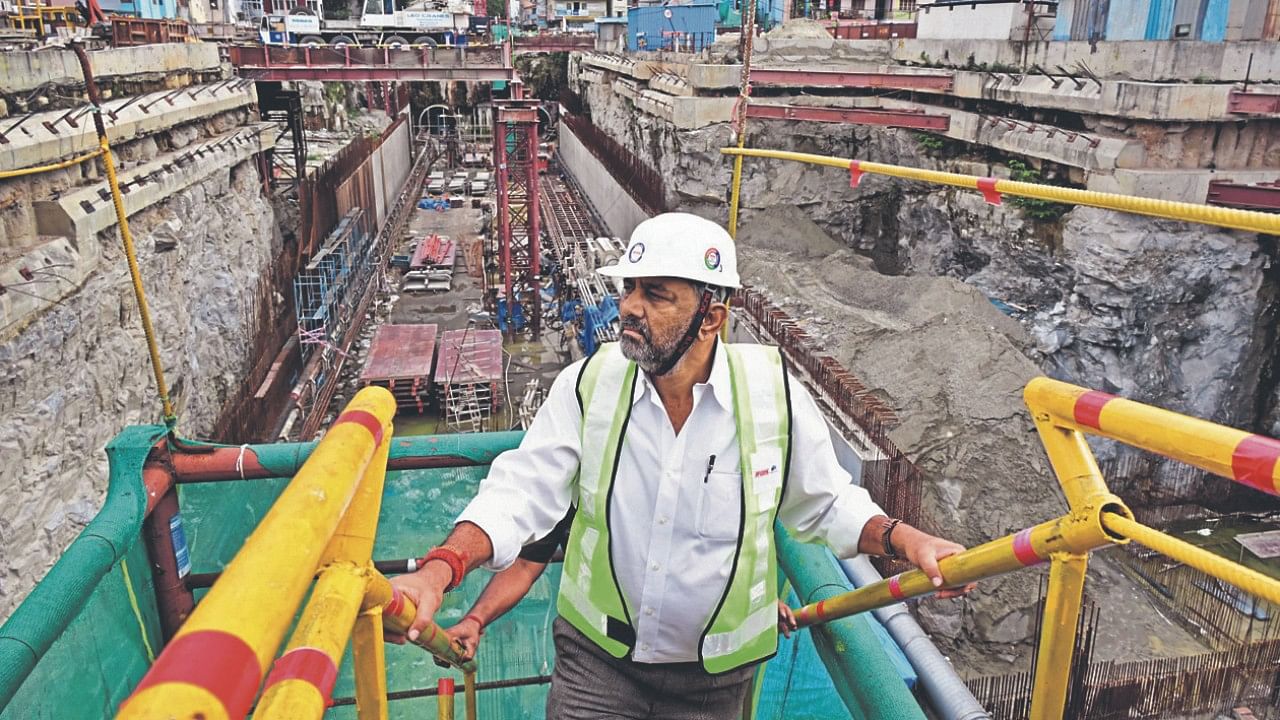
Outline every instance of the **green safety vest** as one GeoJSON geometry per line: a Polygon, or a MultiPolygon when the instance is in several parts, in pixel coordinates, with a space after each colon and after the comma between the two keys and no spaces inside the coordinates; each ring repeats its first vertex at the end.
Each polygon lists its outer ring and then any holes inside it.
{"type": "MultiPolygon", "coordinates": [[[[743,484],[737,548],[726,589],[699,641],[699,658],[709,673],[722,673],[773,656],[777,646],[777,562],[773,539],[773,527],[789,463],[790,411],[788,382],[779,350],[772,346],[721,343],[729,364],[743,484]]],[[[575,483],[577,508],[568,539],[557,605],[559,614],[613,657],[622,658],[632,649],[636,636],[611,561],[609,516],[612,486],[631,409],[638,367],[623,356],[617,342],[603,345],[584,365],[577,384],[583,412],[580,465],[575,483]]]]}

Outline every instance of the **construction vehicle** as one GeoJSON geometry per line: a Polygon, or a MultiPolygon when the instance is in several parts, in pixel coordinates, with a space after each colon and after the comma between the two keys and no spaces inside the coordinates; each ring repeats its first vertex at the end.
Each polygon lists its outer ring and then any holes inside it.
{"type": "Polygon", "coordinates": [[[259,40],[265,45],[288,46],[292,45],[345,47],[350,46],[461,46],[467,44],[471,33],[473,4],[464,0],[420,0],[401,10],[396,9],[394,0],[365,0],[359,20],[327,19],[313,7],[297,6],[285,15],[263,15],[259,24],[259,40]]]}

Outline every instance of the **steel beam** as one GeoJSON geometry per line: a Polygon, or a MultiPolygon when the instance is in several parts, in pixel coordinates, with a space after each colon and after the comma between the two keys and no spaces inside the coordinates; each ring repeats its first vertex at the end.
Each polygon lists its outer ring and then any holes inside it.
{"type": "Polygon", "coordinates": [[[818,70],[762,69],[752,68],[749,79],[753,86],[823,87],[905,89],[949,91],[953,88],[952,74],[883,73],[818,70]]]}
{"type": "Polygon", "coordinates": [[[443,48],[315,47],[272,47],[235,45],[228,48],[231,63],[243,77],[264,81],[347,81],[370,82],[419,81],[476,81],[487,82],[514,79],[514,71],[506,47],[443,48]]]}
{"type": "Polygon", "coordinates": [[[1240,114],[1252,114],[1257,115],[1280,114],[1280,94],[1272,93],[1248,92],[1233,90],[1229,93],[1228,107],[1229,113],[1240,114]]]}
{"type": "Polygon", "coordinates": [[[493,67],[374,67],[312,66],[273,66],[268,68],[240,66],[236,69],[243,75],[258,81],[311,81],[328,82],[351,81],[471,81],[483,82],[509,81],[514,79],[515,74],[513,68],[493,67]]]}
{"type": "Polygon", "coordinates": [[[923,129],[944,132],[949,129],[950,118],[946,115],[932,115],[917,111],[865,108],[837,108],[779,105],[764,105],[750,104],[747,111],[747,118],[875,125],[923,129]]]}
{"type": "Polygon", "coordinates": [[[1215,205],[1261,210],[1280,210],[1280,181],[1274,183],[1240,184],[1227,181],[1210,181],[1206,202],[1215,205]]]}

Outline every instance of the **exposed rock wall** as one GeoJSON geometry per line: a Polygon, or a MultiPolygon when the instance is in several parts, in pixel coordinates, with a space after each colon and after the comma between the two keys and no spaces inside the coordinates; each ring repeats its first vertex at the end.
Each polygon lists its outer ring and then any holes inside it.
{"type": "MultiPolygon", "coordinates": [[[[0,396],[0,452],[5,468],[0,493],[0,616],[5,617],[98,509],[107,484],[104,444],[126,424],[160,421],[160,407],[118,232],[113,228],[97,236],[103,252],[100,268],[83,286],[0,346],[4,383],[0,396]]],[[[156,325],[167,378],[178,409],[182,434],[195,437],[212,430],[217,414],[249,365],[247,341],[257,309],[252,306],[259,278],[273,254],[274,215],[251,160],[233,167],[213,169],[207,178],[130,218],[152,316],[156,325]]]]}

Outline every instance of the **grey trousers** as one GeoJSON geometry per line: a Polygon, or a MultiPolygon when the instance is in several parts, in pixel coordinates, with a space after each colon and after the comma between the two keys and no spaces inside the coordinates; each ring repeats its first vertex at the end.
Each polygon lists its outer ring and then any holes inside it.
{"type": "Polygon", "coordinates": [[[562,618],[556,618],[553,627],[556,658],[546,710],[547,720],[736,720],[740,715],[746,692],[756,667],[750,666],[718,675],[709,674],[697,663],[651,664],[613,658],[562,618]]]}

